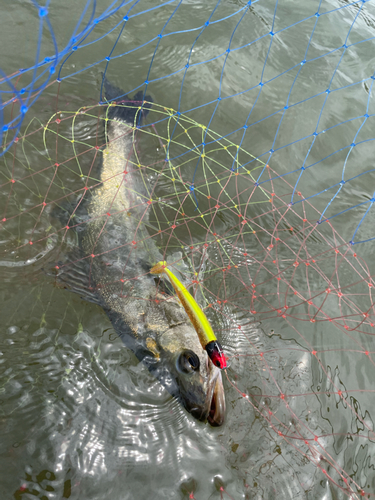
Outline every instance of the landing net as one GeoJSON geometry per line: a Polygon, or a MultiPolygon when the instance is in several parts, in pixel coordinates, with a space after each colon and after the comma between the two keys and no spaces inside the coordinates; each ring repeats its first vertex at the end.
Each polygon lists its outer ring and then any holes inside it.
{"type": "MultiPolygon", "coordinates": [[[[90,321],[81,310],[93,307],[75,303],[56,278],[81,259],[95,259],[95,253],[83,256],[74,253],[81,222],[74,207],[98,185],[98,168],[107,146],[104,133],[108,108],[101,90],[101,70],[130,96],[140,89],[155,100],[144,124],[135,121],[129,132],[133,139],[134,157],[127,162],[119,183],[132,174],[143,180],[148,196],[139,195],[136,208],[147,215],[146,233],[199,301],[217,332],[230,361],[225,384],[229,417],[222,433],[215,435],[230,474],[217,469],[201,493],[193,472],[178,488],[186,498],[290,498],[375,498],[373,406],[375,402],[373,338],[375,331],[372,206],[374,202],[372,148],[373,26],[374,2],[290,2],[260,1],[202,4],[194,2],[114,2],[105,8],[91,1],[81,5],[68,41],[55,32],[54,2],[39,7],[34,1],[28,6],[35,26],[35,63],[22,70],[6,67],[0,80],[2,133],[1,196],[2,265],[5,283],[17,282],[7,296],[7,285],[2,288],[9,339],[23,331],[22,304],[27,304],[29,320],[48,343],[53,330],[52,354],[64,329],[90,333],[90,321]],[[136,60],[142,61],[142,70],[135,68],[136,60]],[[181,37],[183,49],[174,48],[181,37]],[[131,83],[125,79],[130,66],[131,83]]],[[[24,407],[23,399],[12,401],[12,376],[3,371],[4,416],[24,407]]],[[[73,495],[79,481],[60,477],[58,468],[47,477],[57,494],[73,495]]],[[[109,387],[111,359],[102,354],[100,342],[88,348],[87,360],[95,358],[109,387]]],[[[31,475],[21,478],[15,497],[43,489],[46,477],[38,480],[31,475]]],[[[138,229],[145,224],[143,217],[136,220],[131,252],[137,252],[138,229]]],[[[67,377],[77,369],[61,360],[57,364],[67,377]]],[[[44,393],[34,380],[32,392],[44,393]]],[[[102,213],[103,225],[112,214],[102,213]]],[[[156,498],[169,498],[167,490],[156,498]]]]}

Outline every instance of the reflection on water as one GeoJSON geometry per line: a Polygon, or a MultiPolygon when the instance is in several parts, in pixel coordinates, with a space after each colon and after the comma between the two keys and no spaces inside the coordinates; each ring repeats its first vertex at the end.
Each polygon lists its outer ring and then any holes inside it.
{"type": "MultiPolygon", "coordinates": [[[[224,429],[212,429],[193,420],[121,343],[103,314],[98,308],[83,303],[64,291],[53,289],[48,284],[21,291],[5,304],[14,323],[25,325],[9,327],[2,333],[2,422],[3,450],[9,458],[4,465],[3,491],[18,491],[17,499],[28,493],[40,498],[48,492],[48,498],[123,498],[124,483],[131,485],[130,499],[136,490],[145,499],[155,487],[155,496],[163,487],[167,493],[193,476],[204,498],[213,492],[212,478],[219,473],[224,484],[234,482],[227,465],[235,467],[239,474],[232,486],[240,489],[250,470],[268,462],[273,455],[274,439],[264,421],[247,408],[247,403],[228,388],[228,421],[224,429]],[[22,300],[27,293],[38,299],[32,310],[22,307],[22,300]],[[19,476],[11,472],[16,464],[19,476]]],[[[240,357],[232,361],[231,371],[240,382],[246,392],[260,395],[253,400],[257,406],[266,404],[275,411],[275,405],[261,397],[264,387],[270,388],[269,380],[263,380],[256,362],[251,358],[240,357]]],[[[276,462],[262,482],[263,491],[273,491],[273,475],[286,468],[276,462]]],[[[246,328],[245,332],[259,348],[264,340],[260,330],[246,328]]],[[[232,352],[249,354],[248,341],[233,342],[232,352]]],[[[275,376],[280,380],[284,375],[279,372],[280,358],[276,355],[268,360],[275,364],[275,376]]]]}

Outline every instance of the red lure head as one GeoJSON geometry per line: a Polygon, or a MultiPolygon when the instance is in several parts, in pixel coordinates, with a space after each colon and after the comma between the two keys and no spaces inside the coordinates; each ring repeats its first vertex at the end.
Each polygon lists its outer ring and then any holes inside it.
{"type": "Polygon", "coordinates": [[[207,353],[214,365],[221,369],[223,369],[227,368],[227,362],[222,347],[219,342],[215,341],[210,341],[205,347],[207,353]]]}

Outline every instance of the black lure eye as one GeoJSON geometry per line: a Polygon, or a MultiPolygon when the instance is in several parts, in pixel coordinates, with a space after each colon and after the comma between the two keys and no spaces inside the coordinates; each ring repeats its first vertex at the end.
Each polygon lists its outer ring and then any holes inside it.
{"type": "Polygon", "coordinates": [[[193,351],[189,350],[184,350],[179,356],[177,362],[177,366],[178,370],[184,373],[191,373],[199,370],[200,365],[200,361],[198,356],[193,351]]]}

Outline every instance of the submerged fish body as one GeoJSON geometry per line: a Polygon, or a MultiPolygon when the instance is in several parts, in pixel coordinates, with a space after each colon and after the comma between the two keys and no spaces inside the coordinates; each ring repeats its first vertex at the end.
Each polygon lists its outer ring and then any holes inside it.
{"type": "MultiPolygon", "coordinates": [[[[87,220],[84,230],[79,233],[81,250],[90,262],[89,277],[89,287],[97,302],[103,307],[118,335],[168,391],[196,418],[203,421],[208,420],[211,425],[220,425],[224,422],[225,400],[220,370],[214,366],[200,344],[197,334],[177,296],[162,294],[156,278],[148,272],[154,264],[163,258],[147,231],[149,200],[147,184],[143,179],[139,168],[134,162],[134,124],[140,122],[150,106],[150,97],[143,103],[143,94],[137,94],[133,99],[125,98],[120,103],[113,103],[107,107],[106,141],[100,175],[100,184],[92,190],[87,207],[87,220]]],[[[106,98],[110,100],[123,93],[105,81],[106,98]]]]}

